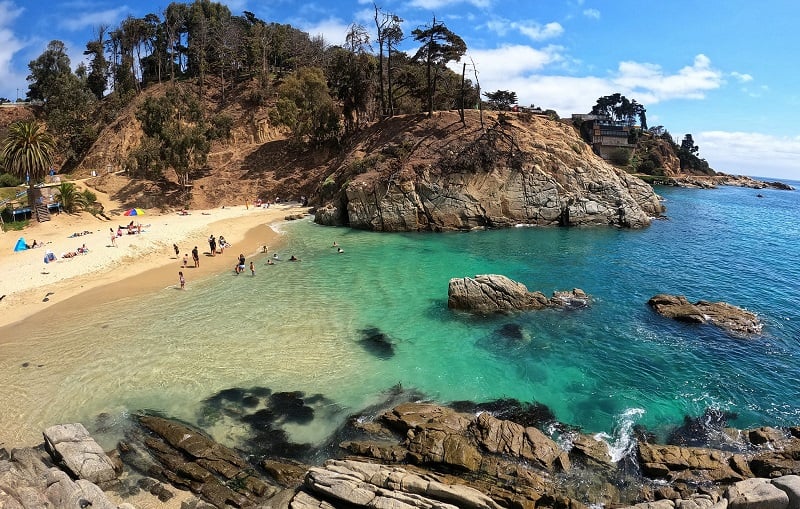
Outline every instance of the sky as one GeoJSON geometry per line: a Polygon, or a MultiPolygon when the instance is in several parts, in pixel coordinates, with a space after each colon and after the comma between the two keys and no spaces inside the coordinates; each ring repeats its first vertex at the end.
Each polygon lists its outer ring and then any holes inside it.
{"type": "MultiPolygon", "coordinates": [[[[589,112],[599,97],[620,93],[646,107],[648,127],[663,125],[679,143],[685,134],[691,133],[701,155],[718,172],[800,181],[800,124],[794,116],[800,111],[800,39],[793,34],[800,19],[800,3],[796,0],[673,0],[669,1],[591,0],[408,0],[222,0],[236,16],[248,10],[266,22],[288,23],[332,45],[342,44],[349,26],[357,22],[374,34],[374,7],[401,17],[407,38],[401,49],[412,52],[416,49],[410,31],[431,24],[434,17],[463,39],[468,47],[465,61],[476,74],[483,92],[506,90],[516,92],[520,105],[556,110],[561,117],[589,112]]],[[[169,0],[0,0],[0,96],[13,100],[26,95],[28,63],[40,55],[52,39],[62,40],[68,48],[73,68],[82,60],[86,42],[95,36],[98,25],[117,27],[126,16],[162,15],[169,0]]],[[[463,65],[454,62],[450,66],[460,74],[463,65]]]]}

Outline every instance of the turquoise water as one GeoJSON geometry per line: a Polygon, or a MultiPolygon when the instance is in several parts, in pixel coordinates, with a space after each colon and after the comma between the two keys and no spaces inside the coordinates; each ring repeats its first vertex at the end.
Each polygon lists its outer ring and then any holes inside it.
{"type": "Polygon", "coordinates": [[[428,234],[382,234],[319,226],[304,220],[279,225],[286,241],[278,256],[297,255],[302,261],[266,265],[264,255],[255,258],[257,275],[224,273],[203,282],[190,282],[185,293],[168,288],[148,298],[106,304],[86,313],[60,317],[64,331],[55,343],[43,331],[5,347],[0,380],[4,395],[18,394],[38,403],[19,411],[18,420],[34,430],[59,421],[90,420],[101,411],[121,420],[131,411],[150,409],[204,425],[216,438],[233,443],[248,433],[243,425],[228,419],[208,417],[200,402],[225,389],[258,387],[316,395],[313,421],[284,421],[283,427],[295,441],[319,442],[349,415],[384,399],[388,390],[398,385],[440,402],[510,398],[547,405],[559,421],[593,432],[618,433],[624,416],[662,436],[688,416],[699,416],[710,407],[735,414],[730,426],[800,425],[800,307],[796,306],[800,277],[800,192],[729,188],[708,190],[660,188],[668,215],[645,230],[520,228],[466,233],[428,234]],[[579,287],[592,297],[591,307],[579,310],[550,310],[481,319],[446,309],[448,279],[487,273],[503,274],[545,293],[579,287]],[[735,339],[713,328],[671,322],[654,314],[645,302],[656,293],[685,294],[689,300],[723,300],[757,313],[765,323],[763,338],[735,339]],[[362,339],[381,333],[392,344],[366,345],[362,339]],[[334,240],[346,251],[337,255],[334,240]],[[137,317],[134,325],[120,316],[137,317]],[[19,368],[23,361],[37,366],[19,368]]]}

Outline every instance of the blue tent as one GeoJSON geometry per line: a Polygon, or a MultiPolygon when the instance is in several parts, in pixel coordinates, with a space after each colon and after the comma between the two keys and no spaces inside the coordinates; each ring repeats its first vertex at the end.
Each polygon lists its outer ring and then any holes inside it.
{"type": "Polygon", "coordinates": [[[15,246],[14,251],[16,252],[26,250],[28,249],[27,245],[23,236],[19,238],[15,246]]]}

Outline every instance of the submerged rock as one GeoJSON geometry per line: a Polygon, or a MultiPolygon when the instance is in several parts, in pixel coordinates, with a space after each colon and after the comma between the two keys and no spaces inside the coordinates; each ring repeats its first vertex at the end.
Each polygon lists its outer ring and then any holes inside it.
{"type": "Polygon", "coordinates": [[[394,345],[390,337],[376,327],[371,327],[360,331],[362,336],[359,342],[368,352],[381,359],[389,359],[395,355],[394,345]]]}
{"type": "Polygon", "coordinates": [[[687,297],[665,294],[658,294],[648,300],[648,305],[661,315],[676,320],[690,323],[711,324],[733,334],[742,335],[756,335],[761,334],[763,325],[755,314],[724,302],[712,302],[700,300],[693,304],[688,302],[687,297]]]}

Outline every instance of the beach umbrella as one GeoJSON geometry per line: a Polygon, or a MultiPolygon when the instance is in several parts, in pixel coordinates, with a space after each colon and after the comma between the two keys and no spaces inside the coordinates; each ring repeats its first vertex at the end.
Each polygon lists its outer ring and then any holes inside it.
{"type": "Polygon", "coordinates": [[[125,216],[135,216],[144,215],[145,211],[139,208],[131,208],[124,213],[125,216]]]}

